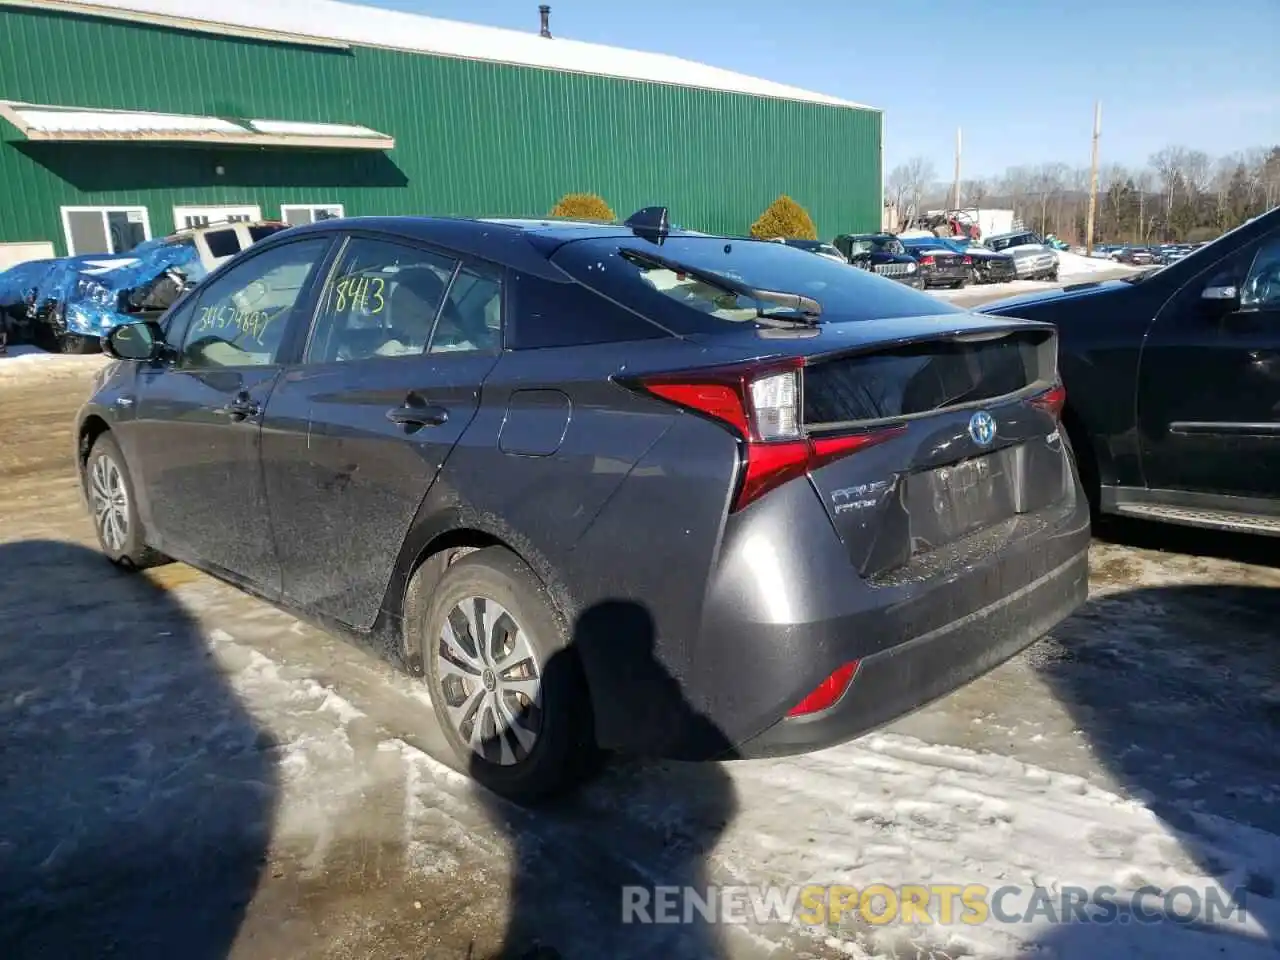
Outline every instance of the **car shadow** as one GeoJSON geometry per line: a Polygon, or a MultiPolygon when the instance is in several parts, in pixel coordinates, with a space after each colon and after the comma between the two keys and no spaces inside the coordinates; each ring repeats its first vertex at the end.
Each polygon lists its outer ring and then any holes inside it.
{"type": "Polygon", "coordinates": [[[1280,568],[1280,538],[1222,531],[1141,520],[1127,517],[1108,516],[1094,522],[1093,532],[1095,539],[1122,546],[1239,562],[1253,565],[1280,568]]]}
{"type": "MultiPolygon", "coordinates": [[[[1092,857],[1115,861],[1115,872],[1128,888],[1149,883],[1146,918],[1122,908],[1113,923],[1052,924],[1036,942],[1054,957],[1105,960],[1143,956],[1272,956],[1280,936],[1280,591],[1267,583],[1146,585],[1095,592],[1077,614],[1059,626],[1037,651],[1037,668],[1088,742],[1089,749],[1121,794],[1141,801],[1160,821],[1151,837],[1098,834],[1080,838],[1092,857]],[[1189,918],[1196,901],[1219,918],[1219,932],[1199,934],[1189,918]],[[1154,918],[1178,888],[1166,908],[1185,919],[1154,918]]],[[[1276,540],[1125,521],[1104,526],[1107,542],[1273,567],[1280,566],[1276,540]]]]}
{"type": "MultiPolygon", "coordinates": [[[[685,915],[682,899],[658,900],[660,887],[679,887],[705,894],[709,885],[725,881],[711,876],[705,859],[738,809],[732,782],[720,763],[662,764],[679,770],[668,778],[651,763],[632,760],[610,766],[601,780],[568,797],[531,809],[518,807],[482,789],[476,789],[490,820],[511,843],[510,912],[497,960],[570,960],[577,957],[618,959],[662,957],[666,960],[715,960],[729,955],[726,939],[730,929],[695,909],[685,915]],[[626,785],[631,778],[656,776],[677,787],[679,794],[661,801],[680,808],[679,827],[672,829],[667,818],[639,802],[617,810],[618,799],[632,796],[626,785]],[[599,827],[600,840],[583,846],[581,839],[599,827]]],[[[571,646],[546,665],[548,675],[562,657],[565,669],[573,669],[574,646],[605,636],[615,648],[627,650],[628,674],[646,690],[668,690],[706,742],[730,746],[725,737],[679,695],[679,683],[654,656],[655,622],[643,604],[611,599],[585,610],[575,622],[571,646]]]]}
{"type": "Polygon", "coordinates": [[[200,627],[174,598],[144,576],[116,570],[97,552],[64,542],[31,540],[0,544],[0,943],[4,957],[175,958],[211,960],[228,956],[265,861],[278,795],[278,777],[270,738],[240,704],[203,640],[200,627]]]}

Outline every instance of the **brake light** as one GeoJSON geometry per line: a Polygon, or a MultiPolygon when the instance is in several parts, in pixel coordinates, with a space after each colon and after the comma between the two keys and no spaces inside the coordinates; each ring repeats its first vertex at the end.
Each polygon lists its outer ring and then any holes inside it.
{"type": "Polygon", "coordinates": [[[743,443],[743,460],[740,483],[731,508],[735,513],[778,486],[837,460],[903,433],[905,425],[875,431],[822,437],[805,436],[801,427],[800,390],[803,361],[797,359],[770,366],[742,365],[641,378],[633,384],[651,394],[709,418],[730,429],[743,443]]]}
{"type": "Polygon", "coordinates": [[[841,698],[851,684],[859,665],[859,661],[852,661],[838,668],[809,694],[788,712],[787,717],[793,718],[819,712],[832,706],[841,698]]]}
{"type": "Polygon", "coordinates": [[[923,265],[935,265],[935,258],[931,255],[925,255],[921,257],[919,262],[923,265]]]}
{"type": "Polygon", "coordinates": [[[1065,387],[1059,383],[1042,393],[1031,398],[1029,402],[1034,406],[1048,413],[1056,420],[1061,418],[1062,411],[1065,405],[1066,395],[1065,387]]]}

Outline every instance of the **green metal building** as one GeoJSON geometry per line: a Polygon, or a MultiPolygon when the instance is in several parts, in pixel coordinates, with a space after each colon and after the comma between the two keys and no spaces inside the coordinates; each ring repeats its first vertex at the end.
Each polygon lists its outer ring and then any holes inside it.
{"type": "Polygon", "coordinates": [[[876,109],[675,58],[553,38],[547,28],[520,33],[323,0],[0,0],[0,245],[52,243],[57,254],[122,253],[135,243],[180,227],[226,219],[282,219],[295,223],[333,215],[404,214],[542,216],[565,192],[599,192],[620,217],[648,204],[666,205],[679,225],[709,232],[744,233],[769,202],[786,192],[809,210],[822,237],[881,226],[882,116],[876,109]]]}

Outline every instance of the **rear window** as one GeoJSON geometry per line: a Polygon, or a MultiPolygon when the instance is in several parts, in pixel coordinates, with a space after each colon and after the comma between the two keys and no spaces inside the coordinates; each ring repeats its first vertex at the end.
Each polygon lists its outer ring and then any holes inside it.
{"type": "Polygon", "coordinates": [[[269,226],[252,226],[247,228],[252,242],[256,243],[286,228],[282,226],[274,225],[269,226]]]}
{"type": "Polygon", "coordinates": [[[1033,233],[1026,233],[1013,236],[995,239],[991,240],[989,245],[992,249],[998,251],[1015,246],[1041,244],[1041,240],[1033,233]]]}
{"type": "Polygon", "coordinates": [[[804,421],[813,426],[829,426],[927,414],[955,406],[994,400],[1051,379],[1056,371],[1056,348],[1053,334],[1039,329],[975,342],[936,340],[862,356],[835,359],[807,366],[804,381],[804,421]]]}
{"type": "Polygon", "coordinates": [[[211,255],[215,258],[221,258],[235,256],[240,250],[239,239],[234,229],[209,232],[204,236],[211,255]]]}
{"type": "Polygon", "coordinates": [[[696,269],[725,276],[754,288],[802,295],[818,301],[822,308],[821,322],[938,315],[963,311],[938,299],[872,273],[783,244],[740,238],[670,237],[658,248],[639,240],[593,239],[567,243],[555,253],[555,262],[587,286],[679,333],[721,332],[755,322],[758,306],[775,309],[776,305],[729,293],[669,269],[644,267],[624,257],[619,250],[645,251],[696,269]]]}

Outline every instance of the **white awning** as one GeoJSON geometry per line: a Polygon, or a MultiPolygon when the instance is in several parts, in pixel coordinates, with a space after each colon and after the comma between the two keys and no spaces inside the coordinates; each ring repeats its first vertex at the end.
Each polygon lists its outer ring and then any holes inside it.
{"type": "Polygon", "coordinates": [[[0,115],[20,131],[28,140],[72,142],[173,142],[236,145],[385,150],[395,148],[394,138],[367,127],[357,125],[252,119],[240,121],[204,116],[52,106],[0,100],[0,115]]]}

